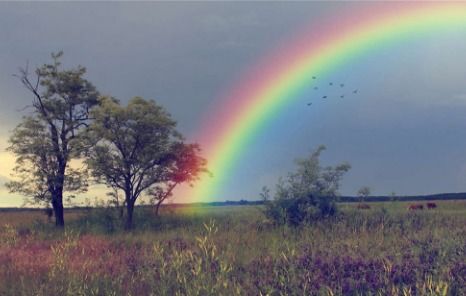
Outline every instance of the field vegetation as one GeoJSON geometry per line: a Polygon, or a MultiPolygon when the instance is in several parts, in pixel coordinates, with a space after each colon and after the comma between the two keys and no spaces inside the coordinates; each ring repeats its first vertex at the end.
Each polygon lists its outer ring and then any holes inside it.
{"type": "Polygon", "coordinates": [[[466,201],[444,201],[437,202],[438,208],[430,210],[407,211],[408,203],[400,202],[370,203],[370,209],[357,209],[357,203],[340,204],[339,211],[335,216],[294,227],[286,224],[277,226],[266,219],[263,206],[207,207],[164,207],[157,217],[149,206],[135,210],[135,228],[130,232],[126,231],[118,210],[109,207],[89,210],[74,210],[67,214],[69,222],[65,231],[59,230],[39,211],[2,212],[0,216],[0,295],[466,295],[466,201]]]}
{"type": "Polygon", "coordinates": [[[52,61],[30,73],[27,67],[21,68],[17,76],[25,88],[32,94],[31,111],[11,133],[8,150],[17,158],[12,178],[6,185],[10,192],[20,193],[37,206],[46,206],[47,212],[29,210],[3,211],[0,216],[0,295],[251,295],[466,295],[466,201],[407,204],[395,201],[395,193],[391,202],[369,203],[370,188],[366,186],[359,191],[359,203],[338,204],[340,181],[352,166],[345,162],[332,166],[321,166],[319,158],[325,147],[321,145],[307,157],[296,160],[296,170],[279,179],[272,197],[269,188],[263,187],[261,205],[221,207],[197,206],[163,206],[177,186],[184,183],[192,185],[204,174],[209,174],[207,160],[202,158],[199,144],[186,142],[169,113],[154,101],[134,96],[125,106],[116,98],[102,96],[85,75],[85,67],[62,69],[60,52],[52,55],[52,61]],[[91,183],[104,184],[110,191],[108,204],[93,208],[64,210],[64,201],[86,191],[91,183]],[[136,207],[143,197],[148,199],[150,206],[136,207]]]}

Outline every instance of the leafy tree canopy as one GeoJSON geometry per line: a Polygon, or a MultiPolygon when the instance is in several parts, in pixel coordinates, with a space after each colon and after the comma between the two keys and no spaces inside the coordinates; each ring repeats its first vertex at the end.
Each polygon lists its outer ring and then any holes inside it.
{"type": "MultiPolygon", "coordinates": [[[[286,178],[281,178],[276,186],[276,192],[273,200],[266,203],[266,215],[276,223],[289,223],[296,225],[320,217],[332,215],[336,212],[335,200],[338,195],[341,180],[343,176],[351,167],[348,163],[342,163],[335,166],[328,166],[324,167],[320,165],[319,157],[325,149],[325,146],[319,146],[308,158],[296,159],[297,170],[288,174],[286,178]]],[[[267,199],[270,193],[269,189],[264,188],[261,195],[267,199]]]]}
{"type": "Polygon", "coordinates": [[[34,75],[30,75],[27,67],[21,68],[17,76],[25,88],[30,91],[33,96],[31,107],[32,111],[30,115],[26,116],[13,132],[10,138],[10,145],[8,149],[16,155],[15,180],[7,184],[10,191],[17,192],[33,198],[35,202],[51,203],[55,214],[57,226],[64,226],[63,207],[63,191],[81,191],[86,190],[86,169],[71,169],[69,165],[71,160],[80,158],[85,148],[84,140],[90,120],[90,110],[98,104],[99,93],[93,85],[83,77],[87,70],[81,66],[66,70],[62,69],[60,61],[63,53],[52,54],[52,62],[36,69],[34,75]]]}
{"type": "Polygon", "coordinates": [[[127,228],[131,228],[134,204],[144,191],[148,191],[158,200],[164,200],[169,196],[176,185],[182,182],[191,182],[195,180],[200,172],[205,171],[205,160],[198,156],[200,149],[196,144],[185,144],[181,135],[176,129],[176,123],[164,109],[151,100],[136,97],[131,99],[126,107],[120,105],[115,98],[101,98],[100,106],[91,112],[95,119],[91,127],[90,139],[93,143],[88,163],[96,180],[109,186],[123,191],[125,195],[125,201],[127,209],[127,228]]]}

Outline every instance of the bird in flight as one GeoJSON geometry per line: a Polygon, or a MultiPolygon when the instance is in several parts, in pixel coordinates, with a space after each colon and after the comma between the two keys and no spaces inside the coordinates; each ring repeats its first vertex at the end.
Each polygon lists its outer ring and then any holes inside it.
{"type": "MultiPolygon", "coordinates": [[[[315,84],[311,87],[314,91],[318,91],[320,92],[316,95],[320,95],[322,99],[337,98],[343,99],[344,98],[349,97],[351,93],[355,95],[356,93],[357,95],[359,91],[360,90],[356,88],[352,89],[351,90],[352,86],[348,85],[344,82],[340,81],[341,82],[335,81],[329,81],[327,86],[326,87],[325,82],[323,85],[315,84]],[[334,86],[341,88],[345,88],[348,90],[343,91],[343,89],[340,91],[336,91],[341,93],[339,94],[333,92],[337,90],[330,87],[334,86]],[[327,89],[328,93],[324,94],[327,89]],[[322,90],[322,93],[319,91],[322,90]]],[[[307,102],[306,105],[309,106],[313,105],[313,102],[307,102]]],[[[315,80],[319,77],[315,76],[311,76],[312,80],[315,80]]]]}

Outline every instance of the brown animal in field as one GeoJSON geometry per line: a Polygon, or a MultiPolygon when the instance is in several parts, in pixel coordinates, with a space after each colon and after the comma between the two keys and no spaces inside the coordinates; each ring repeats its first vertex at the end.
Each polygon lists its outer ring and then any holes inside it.
{"type": "Polygon", "coordinates": [[[364,210],[372,208],[369,206],[371,205],[365,204],[358,204],[357,207],[357,209],[361,209],[364,210]]]}
{"type": "Polygon", "coordinates": [[[429,209],[433,209],[437,208],[437,204],[434,202],[428,202],[427,204],[427,208],[429,209]]]}
{"type": "Polygon", "coordinates": [[[411,204],[410,206],[409,204],[408,210],[412,211],[415,210],[423,210],[424,208],[423,204],[411,204]]]}

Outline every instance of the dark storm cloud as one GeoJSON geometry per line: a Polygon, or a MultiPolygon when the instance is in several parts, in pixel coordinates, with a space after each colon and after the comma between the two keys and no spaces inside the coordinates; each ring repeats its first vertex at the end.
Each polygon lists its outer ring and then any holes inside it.
{"type": "MultiPolygon", "coordinates": [[[[31,97],[12,75],[29,60],[31,68],[50,61],[50,51],[65,50],[64,62],[65,66],[85,65],[88,70],[88,77],[102,93],[113,95],[124,101],[135,95],[156,99],[178,120],[181,131],[188,135],[195,133],[201,121],[210,115],[205,113],[225,90],[241,77],[242,73],[311,20],[335,13],[347,6],[370,5],[362,3],[310,2],[276,3],[191,2],[97,3],[23,3],[1,2],[0,10],[0,149],[5,149],[8,132],[21,120],[20,109],[30,102],[31,97]]],[[[334,79],[359,88],[358,96],[338,101],[330,99],[324,104],[315,102],[310,109],[302,107],[314,97],[305,96],[279,114],[268,130],[263,132],[249,154],[245,155],[247,163],[237,169],[242,170],[225,190],[225,199],[256,198],[262,185],[272,185],[279,176],[292,169],[292,160],[307,153],[311,148],[323,143],[330,148],[323,158],[329,164],[348,159],[354,166],[344,182],[343,193],[352,194],[362,185],[372,186],[375,194],[385,194],[391,191],[410,194],[443,191],[465,191],[462,178],[466,176],[466,158],[461,155],[466,149],[464,114],[466,110],[465,66],[466,40],[464,32],[456,32],[401,46],[382,49],[376,54],[365,57],[334,74],[334,79]]]]}
{"type": "MultiPolygon", "coordinates": [[[[308,20],[310,13],[304,13],[301,5],[269,4],[195,3],[0,3],[0,39],[8,41],[0,51],[0,60],[3,70],[1,82],[13,89],[19,89],[9,75],[28,60],[34,66],[49,61],[49,52],[63,49],[65,53],[64,63],[68,65],[82,64],[88,68],[90,78],[102,92],[114,95],[124,100],[136,95],[154,98],[162,102],[179,119],[181,127],[189,131],[202,115],[207,104],[213,101],[244,69],[246,65],[253,63],[285,36],[308,20]]],[[[24,92],[17,91],[2,99],[2,103],[24,97],[24,92]]]]}

